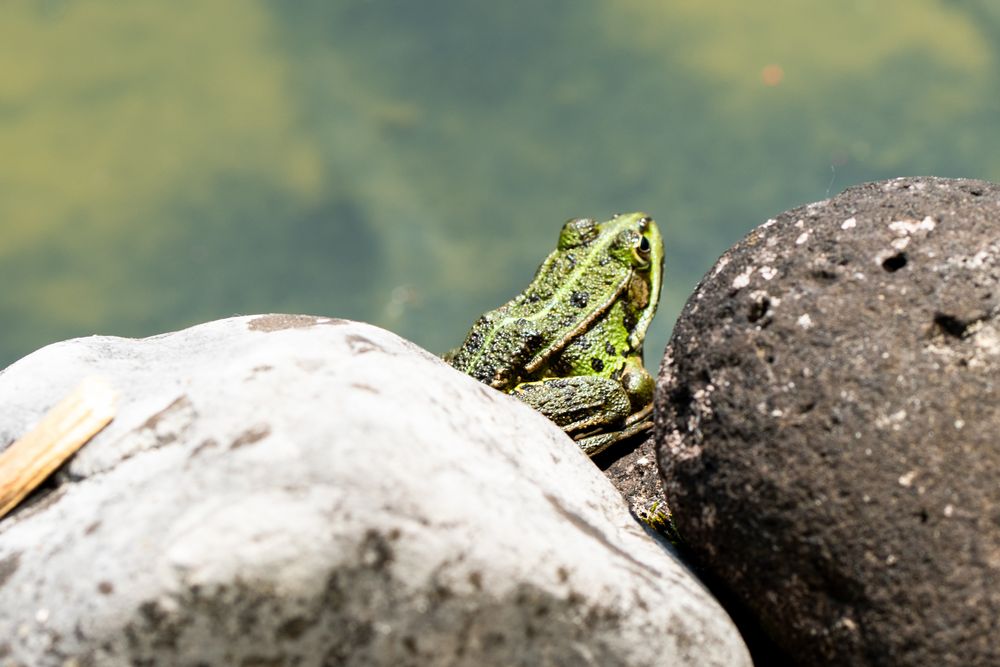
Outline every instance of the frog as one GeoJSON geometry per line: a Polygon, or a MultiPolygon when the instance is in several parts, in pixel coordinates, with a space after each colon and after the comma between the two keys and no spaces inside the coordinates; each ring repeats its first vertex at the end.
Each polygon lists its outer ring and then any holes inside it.
{"type": "Polygon", "coordinates": [[[592,218],[571,218],[562,225],[555,250],[545,258],[527,287],[507,303],[482,315],[472,326],[461,345],[443,356],[448,364],[489,386],[511,395],[539,411],[571,437],[585,454],[592,457],[653,427],[652,410],[655,381],[643,364],[643,342],[658,305],[663,269],[663,241],[653,218],[643,212],[616,215],[601,223],[592,218]]]}

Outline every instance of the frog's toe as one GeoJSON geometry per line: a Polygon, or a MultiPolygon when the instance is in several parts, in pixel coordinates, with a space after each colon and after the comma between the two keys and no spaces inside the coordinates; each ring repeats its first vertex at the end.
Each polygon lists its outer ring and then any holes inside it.
{"type": "Polygon", "coordinates": [[[616,443],[625,441],[644,433],[654,427],[651,419],[644,420],[635,422],[620,431],[605,433],[582,437],[576,440],[579,447],[587,456],[592,457],[601,453],[616,443]]]}

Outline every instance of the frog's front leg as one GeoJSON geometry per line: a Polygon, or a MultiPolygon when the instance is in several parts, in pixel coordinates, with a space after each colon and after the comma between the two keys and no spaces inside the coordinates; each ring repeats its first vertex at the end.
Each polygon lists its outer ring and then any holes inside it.
{"type": "Polygon", "coordinates": [[[626,362],[620,376],[620,381],[630,401],[631,409],[626,425],[630,425],[640,422],[650,422],[648,427],[652,425],[652,409],[655,387],[655,378],[644,368],[641,351],[626,358],[626,362]]]}
{"type": "Polygon", "coordinates": [[[587,456],[594,456],[618,441],[625,440],[652,427],[652,403],[655,381],[643,366],[641,356],[637,354],[627,358],[621,371],[615,374],[616,379],[599,376],[574,376],[522,383],[515,387],[512,394],[542,413],[575,439],[587,456]]]}
{"type": "Polygon", "coordinates": [[[643,366],[641,351],[628,357],[621,373],[617,376],[630,402],[630,411],[623,424],[617,429],[576,438],[579,446],[588,456],[595,456],[616,443],[627,440],[652,428],[653,424],[652,411],[655,380],[643,366]]]}

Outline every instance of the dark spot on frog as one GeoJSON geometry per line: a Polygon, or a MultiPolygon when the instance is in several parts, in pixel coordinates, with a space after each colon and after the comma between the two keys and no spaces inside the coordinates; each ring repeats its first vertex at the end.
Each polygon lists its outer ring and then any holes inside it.
{"type": "Polygon", "coordinates": [[[603,266],[607,265],[610,260],[611,259],[607,256],[603,256],[599,262],[599,266],[603,266]]]}
{"type": "Polygon", "coordinates": [[[569,269],[575,268],[576,262],[575,255],[569,252],[566,256],[567,265],[569,269]]]}
{"type": "Polygon", "coordinates": [[[575,291],[571,294],[570,301],[573,306],[580,308],[585,308],[589,300],[589,293],[582,291],[575,291]]]}
{"type": "Polygon", "coordinates": [[[591,359],[591,368],[596,372],[601,372],[604,368],[604,362],[599,358],[595,357],[591,359]]]}
{"type": "Polygon", "coordinates": [[[86,527],[83,531],[85,535],[90,535],[94,533],[101,526],[102,522],[98,520],[92,523],[86,527]]]}
{"type": "Polygon", "coordinates": [[[21,552],[14,552],[0,560],[0,587],[2,587],[7,581],[17,570],[20,564],[21,552]]]}
{"type": "Polygon", "coordinates": [[[98,592],[104,595],[110,595],[114,590],[113,584],[110,581],[103,580],[98,583],[97,588],[98,592]]]}
{"type": "Polygon", "coordinates": [[[497,378],[498,372],[496,368],[491,366],[483,366],[476,370],[474,377],[479,381],[488,384],[499,378],[497,378]]]}
{"type": "Polygon", "coordinates": [[[345,337],[352,353],[357,354],[363,354],[375,351],[385,352],[382,348],[374,342],[367,338],[356,334],[352,334],[345,337]]]}
{"type": "Polygon", "coordinates": [[[482,589],[483,581],[481,572],[477,571],[474,571],[469,574],[468,578],[470,583],[476,591],[481,591],[482,589]]]}
{"type": "Polygon", "coordinates": [[[536,303],[540,301],[542,297],[536,292],[531,292],[527,298],[528,302],[532,303],[536,303]]]}
{"type": "Polygon", "coordinates": [[[261,373],[273,370],[273,366],[265,364],[266,365],[261,365],[257,366],[252,369],[252,373],[261,373]]]}
{"type": "Polygon", "coordinates": [[[605,351],[607,355],[612,356],[616,355],[616,350],[613,344],[610,341],[605,343],[605,351]]]}
{"type": "Polygon", "coordinates": [[[478,331],[473,331],[469,336],[466,343],[466,347],[470,350],[474,351],[479,349],[482,345],[483,339],[482,333],[478,331]]]}
{"type": "Polygon", "coordinates": [[[244,431],[230,444],[229,449],[232,450],[257,442],[270,435],[271,431],[270,426],[266,424],[257,424],[244,431]]]}
{"type": "Polygon", "coordinates": [[[377,395],[380,392],[376,388],[370,385],[356,382],[351,384],[351,386],[356,389],[377,395]]]}
{"type": "Polygon", "coordinates": [[[566,583],[569,578],[569,571],[563,566],[559,566],[557,569],[557,577],[560,583],[566,583]]]}

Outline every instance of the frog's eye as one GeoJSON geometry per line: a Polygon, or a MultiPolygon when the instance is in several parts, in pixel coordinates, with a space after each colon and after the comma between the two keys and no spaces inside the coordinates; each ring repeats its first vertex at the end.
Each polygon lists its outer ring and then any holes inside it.
{"type": "Polygon", "coordinates": [[[650,256],[651,246],[648,238],[644,235],[631,231],[628,235],[628,247],[630,248],[634,265],[641,268],[648,265],[650,256]]]}
{"type": "Polygon", "coordinates": [[[645,235],[639,235],[633,246],[633,252],[635,261],[637,267],[643,267],[648,266],[651,246],[645,235]]]}
{"type": "Polygon", "coordinates": [[[596,220],[588,218],[575,218],[567,221],[564,225],[560,234],[558,246],[560,250],[564,250],[576,247],[588,243],[596,237],[598,233],[596,220]]]}
{"type": "Polygon", "coordinates": [[[651,248],[648,238],[645,236],[641,236],[639,244],[637,250],[640,255],[647,256],[649,255],[651,248]]]}

